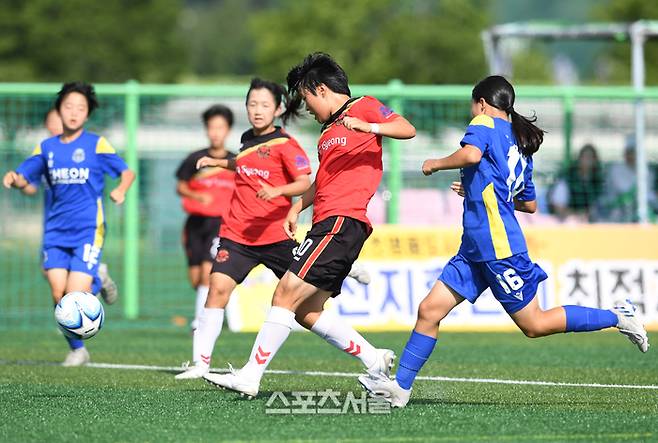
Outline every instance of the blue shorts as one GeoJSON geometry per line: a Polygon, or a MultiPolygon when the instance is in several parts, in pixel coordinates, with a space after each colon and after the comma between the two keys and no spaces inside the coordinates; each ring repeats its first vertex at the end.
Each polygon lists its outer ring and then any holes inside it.
{"type": "Polygon", "coordinates": [[[101,261],[102,253],[102,249],[95,247],[89,243],[84,245],[76,247],[65,247],[57,246],[43,247],[42,251],[43,259],[42,263],[44,270],[55,269],[66,269],[69,271],[81,272],[89,275],[93,277],[92,286],[91,291],[95,294],[99,292],[101,288],[100,278],[98,276],[98,269],[101,261]]]}
{"type": "Polygon", "coordinates": [[[438,279],[473,304],[484,290],[489,288],[508,314],[512,314],[520,310],[533,300],[537,292],[539,283],[549,278],[541,267],[531,261],[527,253],[522,253],[504,259],[485,262],[474,262],[459,254],[450,259],[438,279]]]}

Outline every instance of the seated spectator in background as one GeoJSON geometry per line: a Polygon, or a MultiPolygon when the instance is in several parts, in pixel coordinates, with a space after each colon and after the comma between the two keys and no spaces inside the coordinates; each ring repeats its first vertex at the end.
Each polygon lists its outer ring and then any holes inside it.
{"type": "Polygon", "coordinates": [[[596,204],[602,192],[603,180],[603,174],[601,164],[595,147],[591,144],[586,144],[580,150],[576,161],[572,163],[569,167],[557,181],[549,192],[549,203],[553,212],[562,220],[571,215],[583,215],[590,221],[594,220],[596,212],[596,204]]]}
{"type": "MultiPolygon", "coordinates": [[[[599,204],[600,214],[599,221],[621,223],[637,221],[637,182],[635,146],[635,138],[631,136],[627,138],[624,150],[624,162],[611,164],[607,171],[603,191],[599,204]]],[[[655,212],[658,208],[658,201],[654,187],[654,171],[648,169],[647,183],[650,211],[655,212]]]]}

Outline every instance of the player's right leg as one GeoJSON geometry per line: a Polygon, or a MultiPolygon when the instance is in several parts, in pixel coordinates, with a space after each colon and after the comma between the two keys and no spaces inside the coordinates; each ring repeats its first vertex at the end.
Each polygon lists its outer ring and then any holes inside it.
{"type": "Polygon", "coordinates": [[[440,322],[459,304],[465,299],[439,279],[429,293],[421,302],[418,309],[417,321],[415,326],[401,356],[395,380],[385,377],[368,375],[359,376],[359,381],[366,390],[373,395],[380,396],[390,402],[393,407],[404,407],[408,403],[411,393],[413,383],[418,373],[430,356],[436,345],[440,322]]]}
{"type": "Polygon", "coordinates": [[[198,327],[194,330],[193,341],[193,365],[175,377],[177,379],[190,379],[199,378],[208,373],[212,354],[223,325],[225,308],[236,285],[242,282],[248,274],[258,263],[259,259],[253,248],[224,238],[217,253],[217,258],[213,264],[210,276],[210,286],[205,304],[200,313],[198,327]]]}
{"type": "MultiPolygon", "coordinates": [[[[51,291],[53,303],[55,306],[66,292],[67,288],[70,262],[73,251],[67,248],[49,247],[51,248],[44,248],[44,260],[43,264],[46,275],[51,291]]],[[[64,336],[69,346],[70,350],[62,364],[65,366],[79,366],[86,363],[89,359],[89,355],[84,347],[84,342],[79,339],[75,339],[64,336]]]]}

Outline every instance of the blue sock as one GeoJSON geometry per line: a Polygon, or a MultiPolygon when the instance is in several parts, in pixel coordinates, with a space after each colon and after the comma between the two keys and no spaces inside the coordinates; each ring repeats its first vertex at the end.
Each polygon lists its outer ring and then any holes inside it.
{"type": "Polygon", "coordinates": [[[83,340],[79,339],[70,338],[66,336],[64,336],[71,350],[75,350],[84,347],[84,343],[83,340]]]}
{"type": "Polygon", "coordinates": [[[396,374],[396,378],[398,385],[404,389],[410,389],[419,371],[425,363],[431,354],[438,339],[418,333],[413,330],[400,359],[398,370],[396,374]]]}
{"type": "Polygon", "coordinates": [[[79,339],[70,338],[65,336],[65,338],[67,341],[71,350],[75,350],[84,347],[84,343],[83,340],[79,339]]]}
{"type": "Polygon", "coordinates": [[[594,331],[616,326],[618,322],[618,317],[613,311],[572,305],[567,305],[562,308],[564,308],[566,315],[566,332],[575,332],[594,331]]]}

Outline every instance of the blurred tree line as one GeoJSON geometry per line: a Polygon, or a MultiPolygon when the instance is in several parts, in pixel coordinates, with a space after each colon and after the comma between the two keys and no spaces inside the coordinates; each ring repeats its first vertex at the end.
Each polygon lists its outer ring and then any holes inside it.
{"type": "MultiPolygon", "coordinates": [[[[78,78],[99,82],[120,82],[132,78],[145,82],[210,81],[244,78],[255,74],[282,81],[289,68],[309,52],[320,50],[332,54],[345,67],[354,83],[382,83],[396,77],[407,83],[473,83],[488,72],[479,31],[493,23],[534,18],[566,17],[578,20],[573,14],[576,7],[584,20],[629,21],[640,19],[658,19],[658,2],[642,0],[585,0],[586,4],[565,0],[546,2],[542,0],[228,0],[107,0],[103,2],[76,0],[2,0],[0,19],[0,81],[59,81],[78,78]]],[[[530,83],[548,83],[552,81],[551,54],[539,41],[519,49],[514,56],[515,80],[530,83]]],[[[594,69],[604,65],[610,72],[604,77],[611,82],[629,83],[629,42],[607,44],[594,69]]],[[[648,83],[658,84],[658,65],[650,63],[658,54],[657,41],[647,44],[648,83]]]]}

